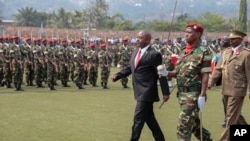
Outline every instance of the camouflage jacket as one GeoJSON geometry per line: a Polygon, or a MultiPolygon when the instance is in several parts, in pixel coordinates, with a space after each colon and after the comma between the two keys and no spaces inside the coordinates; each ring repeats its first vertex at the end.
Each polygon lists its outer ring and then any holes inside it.
{"type": "Polygon", "coordinates": [[[206,49],[208,48],[198,45],[190,52],[191,53],[185,54],[185,50],[182,51],[178,60],[177,65],[175,69],[177,73],[177,78],[176,76],[178,86],[194,86],[201,85],[201,74],[204,73],[210,73],[211,71],[211,57],[212,59],[210,52],[206,49]]]}

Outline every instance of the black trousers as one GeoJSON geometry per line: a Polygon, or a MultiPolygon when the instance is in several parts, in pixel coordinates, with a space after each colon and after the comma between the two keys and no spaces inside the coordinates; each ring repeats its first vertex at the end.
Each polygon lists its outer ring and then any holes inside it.
{"type": "Polygon", "coordinates": [[[130,141],[138,141],[140,137],[140,135],[144,125],[144,123],[146,123],[152,132],[153,136],[155,140],[156,141],[165,141],[164,136],[156,119],[153,110],[153,102],[141,102],[137,101],[137,104],[135,109],[134,118],[134,122],[132,128],[132,133],[130,141]]]}

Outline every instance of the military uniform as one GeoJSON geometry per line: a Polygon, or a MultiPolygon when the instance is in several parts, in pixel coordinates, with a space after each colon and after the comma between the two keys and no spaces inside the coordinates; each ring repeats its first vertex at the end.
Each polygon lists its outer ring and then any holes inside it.
{"type": "Polygon", "coordinates": [[[90,45],[91,48],[92,49],[87,52],[87,56],[89,71],[89,83],[94,87],[98,86],[96,84],[98,76],[98,71],[99,63],[98,56],[98,52],[93,49],[95,49],[95,45],[93,44],[90,45]]]}
{"type": "Polygon", "coordinates": [[[48,90],[55,90],[54,86],[55,84],[56,78],[56,74],[57,74],[59,70],[58,69],[58,65],[56,64],[56,60],[53,55],[52,51],[48,51],[46,52],[45,53],[45,60],[47,67],[47,80],[48,90]]]}
{"type": "Polygon", "coordinates": [[[101,71],[101,86],[104,88],[102,89],[107,89],[108,78],[110,74],[110,70],[112,59],[111,54],[106,50],[106,46],[107,45],[103,44],[101,46],[101,52],[100,50],[98,54],[99,60],[99,62],[100,66],[99,64],[101,71]]]}
{"type": "MultiPolygon", "coordinates": [[[[118,56],[119,60],[118,64],[120,69],[122,70],[123,69],[129,65],[129,62],[132,52],[131,48],[126,44],[128,43],[124,43],[123,45],[119,47],[119,49],[118,56]]],[[[127,83],[128,83],[128,79],[127,77],[125,78],[120,79],[121,83],[123,88],[128,88],[127,83]]],[[[123,42],[128,42],[128,37],[125,37],[123,40],[123,42]]]]}
{"type": "MultiPolygon", "coordinates": [[[[182,138],[191,138],[192,131],[199,140],[200,138],[200,120],[198,115],[199,109],[197,106],[197,102],[201,89],[201,77],[200,73],[206,73],[211,72],[210,63],[211,65],[211,56],[206,48],[198,45],[191,53],[187,54],[184,53],[184,51],[179,55],[181,56],[177,64],[176,69],[178,72],[176,79],[177,80],[179,105],[181,105],[181,112],[179,116],[179,123],[177,129],[177,136],[178,134],[180,140],[182,140],[182,138]],[[189,119],[187,121],[183,120],[185,119],[189,119]]],[[[204,128],[202,129],[203,133],[203,140],[205,141],[210,140],[210,132],[204,128]]]]}
{"type": "Polygon", "coordinates": [[[44,58],[41,51],[37,46],[36,49],[33,50],[34,58],[34,75],[37,89],[38,88],[43,88],[44,86],[43,87],[42,83],[44,79],[44,77],[45,65],[46,65],[44,59],[44,58]]]}
{"type": "Polygon", "coordinates": [[[85,61],[83,59],[79,54],[75,53],[74,56],[74,60],[73,58],[74,62],[73,64],[74,66],[74,82],[78,89],[82,89],[84,88],[83,86],[84,70],[85,61]]]}
{"type": "Polygon", "coordinates": [[[11,63],[13,71],[12,72],[14,86],[16,91],[23,91],[23,89],[21,87],[22,82],[23,78],[23,64],[21,58],[21,54],[20,50],[16,49],[15,54],[13,54],[13,56],[12,63],[11,63]]]}
{"type": "Polygon", "coordinates": [[[220,141],[226,141],[230,140],[230,125],[240,124],[241,125],[247,125],[246,121],[241,113],[243,103],[249,87],[250,77],[250,50],[244,47],[242,43],[243,38],[247,35],[244,33],[239,31],[233,30],[229,36],[232,47],[227,48],[223,53],[220,60],[216,66],[209,83],[209,87],[213,86],[222,75],[222,91],[223,97],[225,101],[226,107],[226,126],[219,140],[220,141]]]}
{"type": "Polygon", "coordinates": [[[201,127],[199,115],[199,111],[202,110],[200,106],[200,102],[205,102],[206,90],[206,84],[205,80],[208,80],[208,75],[211,71],[211,55],[206,47],[201,46],[198,35],[202,36],[203,28],[200,24],[192,23],[187,25],[186,29],[187,39],[189,41],[185,49],[180,53],[180,57],[175,68],[175,73],[178,92],[178,101],[180,105],[180,110],[179,119],[177,127],[177,141],[190,141],[192,132],[196,138],[200,140],[201,138],[200,132],[200,128],[202,128],[202,135],[203,141],[212,141],[211,137],[210,139],[211,134],[208,130],[203,127],[201,127]],[[195,40],[197,42],[191,42],[195,40]]]}

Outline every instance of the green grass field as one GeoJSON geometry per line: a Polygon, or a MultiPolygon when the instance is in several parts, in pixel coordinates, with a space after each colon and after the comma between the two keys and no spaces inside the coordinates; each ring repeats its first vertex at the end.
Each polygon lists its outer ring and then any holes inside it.
{"type": "MultiPolygon", "coordinates": [[[[131,80],[129,83],[130,89],[122,89],[119,81],[115,83],[109,81],[108,85],[110,89],[103,90],[101,87],[95,87],[85,86],[85,90],[76,90],[76,87],[71,83],[69,88],[64,88],[60,86],[56,86],[57,91],[48,91],[47,88],[23,87],[25,91],[21,92],[17,92],[11,89],[0,88],[0,141],[126,141],[130,138],[135,102],[133,95],[133,91],[131,87],[131,80]]],[[[208,99],[203,114],[203,124],[212,134],[214,141],[218,140],[219,137],[223,130],[223,129],[220,125],[224,118],[220,92],[220,88],[214,88],[208,91],[208,99]]],[[[167,140],[172,141],[176,141],[176,128],[179,111],[179,107],[176,96],[176,91],[174,91],[170,100],[159,109],[160,102],[155,103],[155,114],[167,140]]],[[[140,141],[152,141],[153,139],[151,132],[145,124],[140,141]]],[[[247,96],[242,112],[246,119],[250,122],[250,102],[247,96]]],[[[192,140],[197,141],[193,136],[192,140]]],[[[117,71],[117,69],[112,70],[117,71]]]]}

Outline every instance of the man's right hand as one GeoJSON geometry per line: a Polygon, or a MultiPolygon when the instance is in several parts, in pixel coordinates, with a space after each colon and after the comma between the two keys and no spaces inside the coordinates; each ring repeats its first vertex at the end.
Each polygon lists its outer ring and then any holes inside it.
{"type": "Polygon", "coordinates": [[[111,78],[113,82],[117,81],[117,75],[115,74],[114,73],[111,77],[111,78]]]}

